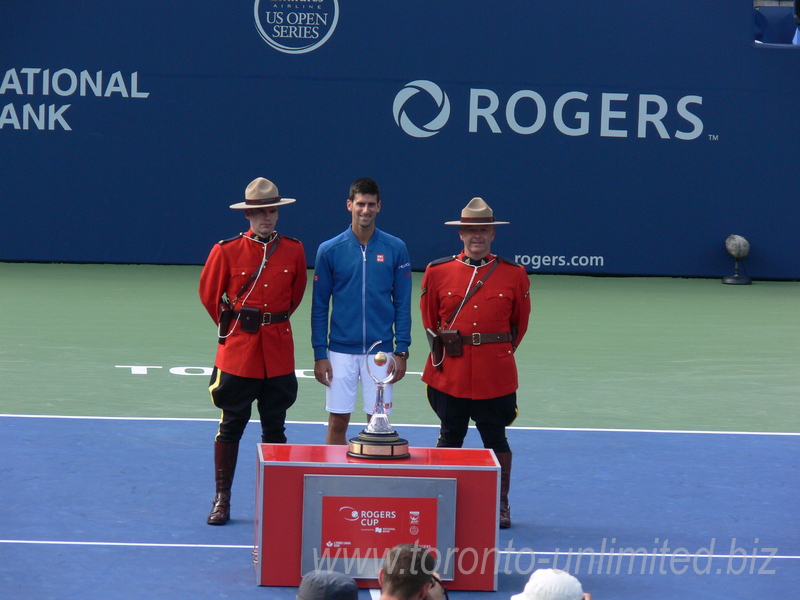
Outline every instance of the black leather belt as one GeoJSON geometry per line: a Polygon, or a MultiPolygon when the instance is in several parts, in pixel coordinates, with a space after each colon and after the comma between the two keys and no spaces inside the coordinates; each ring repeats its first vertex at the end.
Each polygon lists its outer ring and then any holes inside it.
{"type": "Polygon", "coordinates": [[[512,340],[511,332],[505,332],[503,333],[474,333],[470,335],[462,335],[461,338],[463,344],[473,345],[477,346],[486,343],[492,343],[511,342],[512,340]]]}
{"type": "MultiPolygon", "coordinates": [[[[283,311],[285,312],[275,313],[261,312],[261,324],[264,325],[274,324],[288,321],[290,316],[290,311],[283,311]]],[[[234,318],[239,316],[239,311],[234,311],[234,318]]]]}
{"type": "Polygon", "coordinates": [[[262,325],[266,325],[284,322],[289,320],[290,315],[289,311],[278,313],[262,313],[262,325]]]}

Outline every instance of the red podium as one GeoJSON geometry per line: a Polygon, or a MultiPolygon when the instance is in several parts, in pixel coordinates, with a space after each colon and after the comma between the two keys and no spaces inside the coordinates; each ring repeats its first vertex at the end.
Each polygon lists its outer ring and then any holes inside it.
{"type": "Polygon", "coordinates": [[[258,586],[298,586],[303,574],[314,569],[331,569],[349,574],[364,588],[377,587],[377,573],[386,550],[400,543],[417,543],[423,548],[436,548],[437,570],[448,583],[448,589],[492,591],[497,589],[497,558],[500,467],[493,452],[483,449],[411,448],[410,458],[395,460],[373,460],[349,457],[345,446],[274,444],[258,444],[257,451],[255,537],[254,561],[258,586]]]}

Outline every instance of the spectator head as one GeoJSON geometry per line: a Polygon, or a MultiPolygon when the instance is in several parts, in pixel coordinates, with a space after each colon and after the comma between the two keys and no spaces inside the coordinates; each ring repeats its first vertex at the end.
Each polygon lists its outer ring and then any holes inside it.
{"type": "Polygon", "coordinates": [[[330,571],[312,571],[303,576],[296,598],[300,600],[358,600],[358,588],[354,579],[341,573],[330,571]]]}
{"type": "Polygon", "coordinates": [[[402,600],[413,600],[423,595],[432,586],[436,563],[433,550],[421,547],[415,544],[401,544],[388,551],[379,574],[379,581],[383,594],[402,600]]]}
{"type": "Polygon", "coordinates": [[[511,597],[511,600],[583,600],[585,596],[579,580],[565,571],[554,569],[538,569],[531,576],[523,591],[511,597]]]}

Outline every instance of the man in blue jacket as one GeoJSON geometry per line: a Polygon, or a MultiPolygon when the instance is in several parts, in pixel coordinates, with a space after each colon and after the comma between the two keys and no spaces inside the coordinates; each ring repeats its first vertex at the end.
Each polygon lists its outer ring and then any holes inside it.
{"type": "MultiPolygon", "coordinates": [[[[394,352],[396,372],[384,391],[384,402],[387,415],[392,411],[392,384],[404,377],[410,342],[411,318],[410,304],[412,284],[409,253],[403,241],[376,228],[375,221],[381,207],[379,186],[370,178],[359,178],[351,185],[347,208],[352,216],[352,225],[341,234],[321,244],[316,255],[311,319],[316,379],[326,387],[326,409],[329,413],[326,444],[344,444],[351,413],[355,410],[358,381],[362,384],[363,406],[369,420],[375,403],[375,384],[366,369],[366,352],[376,342],[381,342],[374,351],[394,352]]],[[[377,377],[385,377],[388,364],[381,367],[369,366],[377,377]]]]}

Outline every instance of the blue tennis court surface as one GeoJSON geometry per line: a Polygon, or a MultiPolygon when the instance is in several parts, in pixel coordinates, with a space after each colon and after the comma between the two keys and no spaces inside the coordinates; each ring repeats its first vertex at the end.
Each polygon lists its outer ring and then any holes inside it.
{"type": "MultiPolygon", "coordinates": [[[[557,566],[575,574],[596,599],[776,598],[793,594],[800,580],[800,436],[794,434],[710,433],[512,428],[508,434],[515,454],[511,494],[513,528],[500,531],[499,592],[453,592],[452,597],[505,598],[521,590],[533,568],[557,566]]],[[[231,524],[214,528],[204,524],[213,496],[212,440],[217,424],[210,420],[161,420],[8,416],[0,416],[0,503],[4,512],[0,533],[0,596],[4,599],[108,599],[137,597],[150,599],[261,598],[294,599],[297,589],[256,587],[251,555],[254,533],[255,448],[259,428],[253,423],[245,433],[233,492],[231,524]]],[[[325,434],[322,423],[289,423],[288,436],[292,443],[319,443],[325,434]]],[[[400,433],[416,447],[435,445],[436,427],[394,424],[400,433]]],[[[478,435],[472,430],[467,443],[478,444],[478,435]]],[[[359,597],[368,600],[373,592],[362,590],[359,597]]]]}

